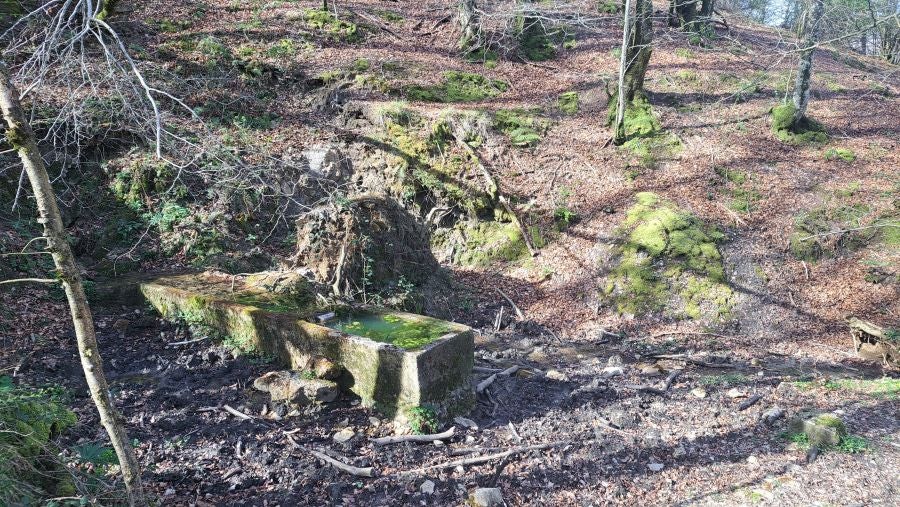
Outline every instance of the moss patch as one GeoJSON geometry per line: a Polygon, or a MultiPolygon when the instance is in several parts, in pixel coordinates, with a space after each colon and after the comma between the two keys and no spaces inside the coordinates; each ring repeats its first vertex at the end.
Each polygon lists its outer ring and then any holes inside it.
{"type": "Polygon", "coordinates": [[[579,94],[575,91],[568,91],[559,95],[557,103],[561,112],[568,115],[576,114],[579,110],[579,94]]]}
{"type": "Polygon", "coordinates": [[[354,23],[338,19],[328,11],[316,9],[308,9],[304,15],[304,19],[309,27],[325,33],[331,38],[348,42],[355,42],[362,38],[358,26],[354,23]]]}
{"type": "MultiPolygon", "coordinates": [[[[673,134],[661,131],[661,126],[653,111],[652,107],[645,95],[639,95],[626,107],[624,119],[625,133],[628,139],[622,146],[636,157],[640,165],[651,168],[655,166],[657,160],[662,157],[673,156],[681,150],[681,141],[673,134]]],[[[616,116],[617,100],[615,96],[610,101],[608,116],[609,125],[614,125],[616,116]]]]}
{"type": "Polygon", "coordinates": [[[792,104],[782,104],[772,109],[772,131],[776,138],[787,144],[800,145],[818,143],[824,143],[828,141],[828,136],[821,124],[811,119],[805,117],[795,124],[793,120],[795,108],[792,104]]]}
{"type": "Polygon", "coordinates": [[[839,159],[850,164],[856,160],[856,154],[852,150],[844,148],[830,148],[824,152],[824,159],[829,161],[839,159]]]}
{"type": "Polygon", "coordinates": [[[528,257],[528,250],[520,231],[514,223],[490,222],[473,222],[459,225],[456,230],[462,237],[462,243],[455,250],[452,260],[455,264],[473,267],[483,267],[497,261],[515,261],[528,257]]]}
{"type": "Polygon", "coordinates": [[[611,303],[621,313],[637,314],[669,308],[675,313],[696,319],[721,320],[728,318],[733,304],[733,292],[726,284],[722,259],[716,244],[723,239],[722,233],[706,226],[692,215],[681,210],[652,193],[643,192],[635,195],[636,203],[628,212],[627,217],[619,232],[621,243],[616,247],[617,261],[608,279],[605,292],[611,303]]]}
{"type": "Polygon", "coordinates": [[[548,122],[540,119],[536,116],[537,112],[533,110],[520,109],[503,109],[499,110],[494,114],[493,127],[507,135],[510,141],[514,146],[527,147],[536,145],[541,140],[543,133],[548,129],[548,122]]]}
{"type": "Polygon", "coordinates": [[[790,249],[794,256],[800,259],[810,261],[833,255],[841,251],[854,251],[873,243],[880,241],[889,246],[897,244],[898,217],[889,213],[878,217],[872,220],[872,210],[867,204],[839,204],[837,205],[826,205],[801,213],[795,217],[794,231],[790,238],[790,249]],[[868,223],[877,227],[859,230],[847,230],[864,226],[868,223]]]}
{"type": "Polygon", "coordinates": [[[410,86],[405,91],[406,96],[411,100],[446,103],[469,102],[479,101],[494,97],[508,90],[510,84],[501,80],[493,80],[479,74],[456,71],[449,71],[444,73],[442,83],[430,86],[410,86]]]}

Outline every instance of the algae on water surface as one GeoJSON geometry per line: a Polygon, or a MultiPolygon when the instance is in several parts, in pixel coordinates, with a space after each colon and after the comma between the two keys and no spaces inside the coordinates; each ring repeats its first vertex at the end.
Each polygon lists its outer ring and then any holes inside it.
{"type": "Polygon", "coordinates": [[[389,313],[361,312],[347,315],[326,323],[328,327],[351,334],[368,338],[380,342],[393,344],[407,350],[414,350],[419,349],[454,330],[449,323],[429,318],[417,319],[408,318],[389,313]]]}

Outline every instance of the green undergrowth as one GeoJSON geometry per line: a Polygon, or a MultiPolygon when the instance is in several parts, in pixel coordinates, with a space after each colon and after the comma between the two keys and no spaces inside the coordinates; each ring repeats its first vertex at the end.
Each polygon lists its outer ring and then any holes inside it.
{"type": "Polygon", "coordinates": [[[756,184],[752,181],[747,173],[741,171],[728,169],[727,167],[716,166],[715,169],[716,174],[722,178],[724,185],[720,185],[730,198],[728,205],[729,209],[739,213],[750,213],[756,210],[758,202],[761,198],[761,195],[757,188],[756,184]]]}
{"type": "Polygon", "coordinates": [[[864,395],[879,399],[896,400],[900,397],[900,379],[888,377],[877,379],[857,379],[849,378],[829,379],[822,381],[797,381],[792,384],[800,390],[808,390],[819,387],[834,391],[846,391],[864,395]]]}
{"type": "Polygon", "coordinates": [[[439,84],[426,86],[414,85],[406,88],[405,93],[407,99],[430,102],[453,103],[480,101],[494,97],[508,90],[510,84],[501,80],[494,80],[478,74],[456,71],[448,71],[443,74],[443,81],[439,84]]]}
{"type": "Polygon", "coordinates": [[[795,125],[793,119],[796,110],[793,104],[788,103],[777,106],[772,109],[772,131],[776,138],[782,142],[788,144],[796,145],[813,144],[819,144],[827,142],[829,138],[822,125],[814,120],[806,117],[803,118],[795,125]]]}
{"type": "Polygon", "coordinates": [[[356,42],[363,38],[358,26],[354,23],[336,18],[333,14],[325,10],[313,9],[308,9],[304,15],[304,19],[309,27],[324,33],[330,38],[347,42],[356,42]]]}
{"type": "Polygon", "coordinates": [[[636,204],[629,210],[625,221],[618,231],[620,242],[615,248],[616,260],[607,281],[604,292],[612,306],[620,313],[638,314],[666,309],[674,316],[713,321],[725,320],[730,317],[734,294],[726,282],[722,258],[716,244],[725,238],[720,232],[704,224],[697,218],[650,192],[642,192],[635,196],[636,204]]]}
{"type": "Polygon", "coordinates": [[[528,147],[536,145],[549,127],[549,121],[538,118],[539,110],[518,109],[502,109],[495,112],[493,122],[493,127],[506,135],[512,145],[520,147],[528,147]]]}
{"type": "Polygon", "coordinates": [[[497,52],[489,49],[481,48],[468,52],[465,56],[466,61],[470,63],[479,63],[484,64],[485,68],[492,69],[496,67],[499,61],[500,56],[497,52]]]}
{"type": "MultiPolygon", "coordinates": [[[[831,445],[819,450],[829,452],[837,452],[851,454],[863,453],[871,449],[871,444],[863,437],[851,434],[846,434],[841,437],[839,444],[832,446],[831,445]]],[[[800,432],[785,432],[778,436],[782,439],[791,442],[800,449],[805,451],[809,450],[811,446],[809,437],[806,433],[800,432]]]]}
{"type": "MultiPolygon", "coordinates": [[[[794,219],[794,231],[790,237],[790,250],[796,258],[808,261],[812,261],[836,255],[842,252],[852,252],[867,247],[884,247],[895,250],[900,245],[900,214],[896,211],[877,214],[869,204],[859,203],[846,203],[842,197],[837,202],[833,202],[799,213],[794,219]]],[[[856,193],[841,189],[835,195],[849,197],[856,193]]]]}
{"type": "Polygon", "coordinates": [[[66,393],[60,388],[47,388],[37,389],[13,385],[11,377],[1,376],[0,381],[0,505],[36,505],[43,498],[74,495],[75,490],[69,475],[56,458],[58,451],[53,444],[53,438],[77,423],[76,415],[65,406],[66,393]]]}
{"type": "Polygon", "coordinates": [[[435,409],[430,406],[424,405],[410,408],[406,413],[412,433],[418,435],[433,433],[438,430],[438,418],[435,409]]]}
{"type": "Polygon", "coordinates": [[[519,52],[524,59],[531,61],[545,61],[553,59],[557,54],[559,45],[568,49],[576,46],[574,35],[564,26],[548,26],[547,20],[534,12],[518,16],[516,31],[519,48],[519,52]]]}

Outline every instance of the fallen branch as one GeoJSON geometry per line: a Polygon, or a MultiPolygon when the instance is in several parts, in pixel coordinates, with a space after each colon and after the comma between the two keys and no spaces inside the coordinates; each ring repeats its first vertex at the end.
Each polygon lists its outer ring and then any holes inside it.
{"type": "Polygon", "coordinates": [[[886,223],[882,224],[875,224],[867,226],[838,230],[817,234],[807,236],[799,239],[799,241],[806,241],[814,238],[846,233],[875,228],[880,228],[889,227],[900,228],[900,223],[886,223]]]}
{"type": "Polygon", "coordinates": [[[202,337],[194,339],[176,342],[171,342],[166,345],[167,347],[170,346],[177,346],[190,344],[198,342],[203,341],[210,338],[207,336],[203,337],[202,337]]]}
{"type": "Polygon", "coordinates": [[[518,319],[523,321],[525,318],[524,314],[519,308],[512,300],[511,298],[504,293],[498,288],[494,288],[496,292],[509,302],[515,312],[518,319]]]}
{"type": "Polygon", "coordinates": [[[741,403],[738,408],[738,411],[743,411],[749,408],[755,404],[762,399],[762,394],[755,394],[748,399],[741,403]]]}
{"type": "Polygon", "coordinates": [[[705,367],[714,368],[731,368],[734,366],[730,363],[714,363],[705,361],[701,359],[689,356],[685,354],[657,354],[649,356],[650,357],[661,359],[678,360],[705,367]]]}
{"type": "Polygon", "coordinates": [[[390,436],[370,439],[371,441],[377,445],[385,445],[406,442],[432,442],[436,440],[444,440],[452,437],[455,433],[455,425],[449,429],[441,433],[425,435],[412,435],[390,436]]]}
{"type": "Polygon", "coordinates": [[[243,413],[235,409],[227,404],[224,404],[221,408],[233,415],[243,420],[249,420],[254,419],[254,417],[243,413]]]}
{"type": "Polygon", "coordinates": [[[452,468],[459,466],[475,465],[480,464],[526,452],[537,450],[543,450],[570,444],[570,441],[559,441],[550,443],[518,447],[503,452],[476,457],[450,461],[443,463],[420,468],[399,472],[399,475],[415,474],[435,469],[452,468]]]}
{"type": "Polygon", "coordinates": [[[0,280],[0,285],[6,284],[19,283],[31,282],[32,283],[57,283],[61,280],[53,279],[27,278],[19,278],[21,279],[0,280]]]}
{"type": "Polygon", "coordinates": [[[310,454],[332,466],[348,474],[359,477],[374,477],[375,473],[373,467],[365,467],[361,468],[346,464],[328,456],[321,452],[313,450],[307,450],[310,454]]]}
{"type": "Polygon", "coordinates": [[[476,387],[476,392],[481,393],[485,391],[496,379],[498,374],[494,373],[479,383],[476,387]]]}
{"type": "Polygon", "coordinates": [[[368,15],[361,12],[356,11],[348,7],[345,7],[347,11],[354,15],[362,18],[368,21],[374,25],[381,30],[389,34],[398,40],[402,38],[395,32],[377,20],[373,18],[368,15]]]}

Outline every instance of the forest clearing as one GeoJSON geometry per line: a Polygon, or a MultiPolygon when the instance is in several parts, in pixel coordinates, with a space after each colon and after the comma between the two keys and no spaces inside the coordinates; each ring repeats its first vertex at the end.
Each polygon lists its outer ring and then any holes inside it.
{"type": "Polygon", "coordinates": [[[0,505],[367,505],[504,506],[524,505],[896,505],[900,489],[900,8],[898,0],[201,0],[19,0],[0,3],[0,107],[3,117],[0,175],[0,505]]]}

